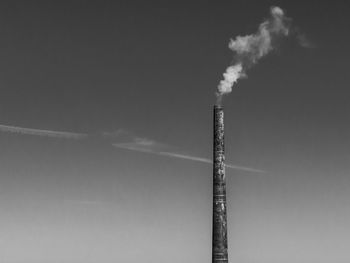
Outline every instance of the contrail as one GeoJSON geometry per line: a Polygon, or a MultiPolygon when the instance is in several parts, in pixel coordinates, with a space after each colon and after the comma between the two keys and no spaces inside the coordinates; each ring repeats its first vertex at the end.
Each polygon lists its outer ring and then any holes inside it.
{"type": "Polygon", "coordinates": [[[45,130],[28,128],[13,126],[4,125],[0,125],[0,131],[3,132],[17,133],[21,134],[30,135],[59,138],[70,139],[74,139],[78,140],[81,139],[85,139],[89,136],[88,135],[83,133],[76,133],[60,131],[45,130]]]}
{"type": "MultiPolygon", "coordinates": [[[[212,164],[212,160],[206,158],[185,154],[166,151],[164,150],[169,149],[169,146],[165,144],[159,143],[149,139],[138,137],[134,137],[132,142],[122,143],[116,143],[112,144],[114,147],[141,152],[156,154],[157,155],[170,157],[205,163],[212,164]]],[[[70,139],[80,140],[81,139],[85,139],[89,137],[89,135],[84,133],[78,133],[59,131],[36,129],[5,125],[0,125],[0,132],[18,133],[19,134],[39,136],[48,137],[70,139]]],[[[245,171],[251,172],[262,173],[267,173],[264,171],[252,168],[228,164],[224,165],[228,168],[245,171]]],[[[113,136],[118,137],[122,132],[113,133],[113,136]]],[[[128,132],[123,131],[123,135],[128,132]]]]}
{"type": "MultiPolygon", "coordinates": [[[[154,148],[153,146],[157,146],[155,147],[158,148],[158,143],[154,142],[155,141],[148,140],[148,145],[141,143],[136,142],[124,143],[117,143],[113,144],[114,147],[140,152],[149,153],[157,155],[170,157],[173,158],[178,158],[193,161],[204,163],[212,164],[213,163],[211,159],[201,157],[184,154],[166,151],[160,151],[154,148]]],[[[252,168],[229,164],[224,165],[228,168],[238,170],[257,173],[267,173],[264,171],[252,168]]]]}
{"type": "MultiPolygon", "coordinates": [[[[162,152],[158,153],[160,155],[178,158],[195,161],[211,164],[214,162],[211,159],[194,156],[182,154],[167,152],[162,152]]],[[[229,164],[225,164],[225,167],[228,168],[239,170],[248,171],[248,172],[267,173],[264,171],[252,168],[240,166],[229,164]]]]}

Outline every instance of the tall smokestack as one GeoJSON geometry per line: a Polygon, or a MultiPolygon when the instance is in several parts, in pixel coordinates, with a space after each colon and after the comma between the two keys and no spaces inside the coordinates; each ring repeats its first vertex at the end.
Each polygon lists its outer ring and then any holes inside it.
{"type": "Polygon", "coordinates": [[[213,214],[212,245],[212,263],[228,263],[227,240],[227,225],[226,202],[226,191],[225,170],[224,141],[224,114],[223,107],[219,105],[214,105],[214,132],[213,155],[213,214]]]}

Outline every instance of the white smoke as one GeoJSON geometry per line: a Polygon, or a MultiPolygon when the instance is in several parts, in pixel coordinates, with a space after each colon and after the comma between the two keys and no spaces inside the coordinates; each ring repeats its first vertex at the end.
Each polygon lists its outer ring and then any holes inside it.
{"type": "Polygon", "coordinates": [[[223,73],[224,79],[220,81],[219,85],[218,85],[216,94],[217,96],[217,104],[219,105],[221,104],[222,96],[224,95],[232,92],[232,86],[236,83],[238,79],[246,76],[244,72],[243,73],[243,68],[241,63],[237,63],[237,64],[230,66],[227,68],[225,73],[223,73]]]}
{"type": "Polygon", "coordinates": [[[232,87],[237,81],[239,79],[246,76],[245,71],[274,49],[274,40],[280,37],[288,36],[290,25],[290,19],[284,16],[284,11],[278,7],[271,7],[270,12],[271,17],[260,24],[258,30],[255,34],[244,36],[238,36],[234,39],[231,39],[229,43],[229,47],[234,53],[233,65],[228,67],[223,75],[224,79],[220,81],[219,85],[218,85],[216,94],[218,98],[218,103],[220,103],[223,95],[232,92],[232,87]]]}

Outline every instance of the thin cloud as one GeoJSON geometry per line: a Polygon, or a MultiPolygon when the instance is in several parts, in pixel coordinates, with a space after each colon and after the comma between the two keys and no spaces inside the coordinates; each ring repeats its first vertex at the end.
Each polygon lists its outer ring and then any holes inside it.
{"type": "Polygon", "coordinates": [[[300,33],[297,36],[297,40],[299,45],[305,48],[316,48],[316,45],[309,40],[304,34],[300,33]]]}
{"type": "Polygon", "coordinates": [[[74,139],[78,140],[80,139],[84,139],[88,137],[88,135],[83,133],[77,133],[61,131],[46,130],[38,129],[27,128],[15,126],[1,125],[0,126],[0,131],[3,132],[16,133],[24,135],[30,135],[48,137],[59,138],[70,139],[74,139]]]}
{"type": "Polygon", "coordinates": [[[168,145],[156,142],[155,141],[143,138],[135,137],[132,142],[120,143],[113,143],[112,145],[115,147],[130,150],[141,152],[155,153],[159,154],[166,150],[166,149],[170,149],[168,145]]]}
{"type": "Polygon", "coordinates": [[[111,131],[105,131],[101,133],[101,136],[105,138],[117,138],[123,136],[130,136],[128,131],[127,131],[123,129],[118,129],[118,130],[110,132],[111,131]]]}
{"type": "Polygon", "coordinates": [[[146,148],[143,146],[138,145],[132,142],[133,143],[117,143],[111,144],[115,147],[123,149],[131,150],[140,152],[155,153],[157,153],[153,150],[148,148],[146,148]]]}

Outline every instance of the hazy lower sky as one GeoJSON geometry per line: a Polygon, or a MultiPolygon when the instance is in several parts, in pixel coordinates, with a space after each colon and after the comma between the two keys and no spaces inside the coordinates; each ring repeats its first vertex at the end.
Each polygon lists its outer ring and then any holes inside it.
{"type": "Polygon", "coordinates": [[[349,30],[350,22],[348,1],[232,1],[208,1],[49,1],[0,1],[0,261],[4,263],[148,263],[211,262],[212,168],[210,164],[112,146],[125,143],[156,147],[166,152],[172,149],[181,154],[206,159],[212,156],[212,107],[215,101],[215,88],[233,57],[228,45],[230,38],[255,32],[259,23],[269,16],[269,6],[278,5],[312,44],[313,48],[301,48],[293,38],[280,43],[279,47],[248,72],[248,78],[240,81],[225,99],[226,158],[228,163],[266,171],[266,174],[227,169],[229,258],[231,263],[350,263],[350,117],[349,30]],[[45,137],[45,130],[54,132],[45,137]],[[12,127],[24,127],[21,131],[12,127]]]}

